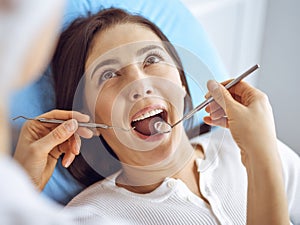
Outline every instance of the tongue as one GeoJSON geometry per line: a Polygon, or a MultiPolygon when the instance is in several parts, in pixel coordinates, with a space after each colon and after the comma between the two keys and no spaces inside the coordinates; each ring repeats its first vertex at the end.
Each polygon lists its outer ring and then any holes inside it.
{"type": "Polygon", "coordinates": [[[134,122],[133,126],[135,127],[135,130],[144,135],[149,136],[157,133],[156,129],[154,128],[154,124],[159,121],[163,121],[163,119],[161,117],[157,116],[153,116],[140,121],[134,122]]]}

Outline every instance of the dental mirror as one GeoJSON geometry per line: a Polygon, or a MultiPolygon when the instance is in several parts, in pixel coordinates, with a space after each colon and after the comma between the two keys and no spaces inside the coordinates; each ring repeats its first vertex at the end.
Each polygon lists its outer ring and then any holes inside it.
{"type": "MultiPolygon", "coordinates": [[[[165,121],[159,121],[154,124],[154,127],[157,132],[158,133],[162,134],[171,132],[174,127],[180,123],[188,119],[194,115],[195,113],[199,111],[205,107],[214,100],[212,96],[204,101],[188,113],[182,117],[182,118],[172,125],[171,125],[165,121]]],[[[235,85],[243,79],[249,75],[260,67],[257,63],[242,74],[233,80],[224,87],[227,89],[229,89],[235,85]]]]}

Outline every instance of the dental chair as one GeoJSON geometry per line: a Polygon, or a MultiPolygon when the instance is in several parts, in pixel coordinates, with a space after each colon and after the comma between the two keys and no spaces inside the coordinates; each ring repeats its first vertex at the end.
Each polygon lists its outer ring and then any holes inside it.
{"type": "MultiPolygon", "coordinates": [[[[62,29],[66,28],[73,20],[82,15],[96,12],[104,8],[115,7],[124,9],[130,12],[139,14],[147,18],[156,24],[176,47],[180,49],[179,54],[182,59],[184,68],[187,70],[189,84],[194,106],[198,105],[204,98],[206,91],[206,81],[209,79],[214,79],[218,81],[223,81],[227,76],[225,69],[219,57],[212,44],[209,40],[201,25],[180,0],[165,0],[157,1],[141,0],[137,1],[125,0],[68,0],[65,12],[62,29]]],[[[35,117],[43,113],[51,110],[55,108],[55,97],[52,78],[49,68],[44,73],[39,80],[32,84],[15,93],[11,100],[11,118],[21,115],[29,117],[35,117]]],[[[51,178],[42,193],[47,196],[64,205],[73,197],[82,190],[85,186],[73,178],[69,171],[62,166],[60,159],[51,178]]],[[[15,147],[20,129],[24,121],[23,120],[12,121],[13,147],[15,147]]],[[[195,129],[199,129],[204,112],[199,112],[195,129]]]]}

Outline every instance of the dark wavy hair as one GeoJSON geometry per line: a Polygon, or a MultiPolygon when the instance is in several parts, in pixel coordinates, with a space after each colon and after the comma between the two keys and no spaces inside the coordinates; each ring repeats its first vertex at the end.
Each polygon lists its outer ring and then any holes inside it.
{"type": "MultiPolygon", "coordinates": [[[[185,75],[183,69],[181,61],[175,49],[167,38],[155,24],[143,17],[138,15],[133,15],[123,10],[114,8],[102,10],[95,14],[79,18],[72,22],[62,33],[59,39],[58,43],[51,65],[51,69],[53,74],[56,94],[56,108],[64,110],[72,110],[75,92],[85,72],[85,65],[94,36],[98,33],[106,30],[115,25],[129,23],[138,24],[153,31],[163,42],[168,44],[164,46],[169,54],[173,59],[179,71],[182,84],[185,86],[187,94],[185,100],[185,112],[190,111],[192,108],[190,93],[185,75]]],[[[91,168],[81,154],[75,158],[75,160],[69,168],[69,172],[81,183],[85,185],[89,185],[120,169],[120,165],[109,166],[109,163],[103,162],[104,168],[103,168],[105,176],[99,174],[91,168]]],[[[113,157],[118,158],[107,144],[104,139],[100,137],[104,147],[98,151],[108,151],[113,157]]],[[[99,163],[101,164],[101,158],[99,163]]]]}

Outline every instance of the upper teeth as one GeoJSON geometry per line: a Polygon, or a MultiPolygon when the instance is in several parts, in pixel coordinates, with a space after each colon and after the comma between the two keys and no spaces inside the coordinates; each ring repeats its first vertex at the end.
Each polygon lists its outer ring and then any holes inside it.
{"type": "Polygon", "coordinates": [[[139,121],[150,117],[158,114],[164,111],[161,109],[154,109],[156,110],[152,110],[148,112],[147,112],[144,114],[143,114],[137,118],[134,119],[133,122],[139,121]]]}

